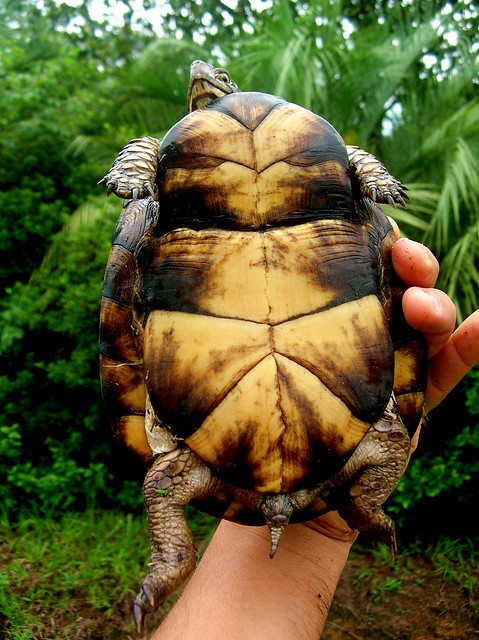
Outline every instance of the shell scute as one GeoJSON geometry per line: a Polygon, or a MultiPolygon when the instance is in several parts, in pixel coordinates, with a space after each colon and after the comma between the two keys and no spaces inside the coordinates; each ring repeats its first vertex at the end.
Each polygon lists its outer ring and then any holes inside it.
{"type": "Polygon", "coordinates": [[[130,251],[120,244],[113,244],[107,264],[103,286],[103,296],[108,299],[114,300],[118,303],[130,306],[132,301],[134,282],[134,271],[136,268],[133,257],[130,251]]]}
{"type": "Polygon", "coordinates": [[[186,227],[199,229],[214,226],[237,229],[258,229],[316,219],[320,214],[349,217],[354,213],[346,149],[339,135],[329,123],[303,108],[280,101],[271,101],[271,97],[263,94],[233,94],[211,104],[210,108],[189,114],[169,131],[159,148],[158,192],[161,209],[160,230],[163,234],[173,228],[186,227]],[[257,128],[251,129],[241,124],[241,114],[258,95],[270,105],[254,123],[257,128]]]}
{"type": "Polygon", "coordinates": [[[239,101],[237,98],[238,94],[233,94],[226,96],[220,101],[209,104],[205,109],[214,110],[223,113],[232,118],[251,131],[255,130],[273,110],[282,105],[288,105],[287,101],[281,98],[267,94],[258,92],[248,92],[241,94],[239,101]]]}

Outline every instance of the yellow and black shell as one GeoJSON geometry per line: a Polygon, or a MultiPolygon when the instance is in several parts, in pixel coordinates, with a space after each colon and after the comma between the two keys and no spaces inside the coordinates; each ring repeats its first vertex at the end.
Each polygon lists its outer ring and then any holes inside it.
{"type": "Polygon", "coordinates": [[[117,434],[148,463],[156,452],[154,442],[164,442],[164,449],[187,445],[218,477],[235,486],[263,493],[287,493],[317,485],[341,469],[373,424],[381,418],[393,394],[408,432],[415,430],[421,416],[426,377],[422,339],[404,322],[400,302],[402,290],[392,271],[389,252],[395,238],[387,217],[375,203],[360,193],[343,139],[327,121],[307,110],[271,95],[253,92],[228,94],[185,116],[166,135],[158,149],[157,200],[151,197],[128,203],[116,229],[104,284],[101,329],[102,390],[117,434]],[[160,440],[149,437],[156,428],[160,440]]]}

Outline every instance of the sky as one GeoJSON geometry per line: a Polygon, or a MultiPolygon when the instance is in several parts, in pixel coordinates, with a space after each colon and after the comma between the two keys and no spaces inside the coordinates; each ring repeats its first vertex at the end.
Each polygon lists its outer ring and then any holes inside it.
{"type": "MultiPolygon", "coordinates": [[[[112,0],[109,2],[106,0],[90,0],[89,4],[91,17],[99,21],[106,18],[112,23],[119,25],[123,24],[122,14],[128,9],[126,4],[120,0],[112,0]]],[[[158,35],[162,35],[161,24],[162,9],[168,7],[168,3],[161,0],[157,0],[156,6],[148,11],[144,9],[142,0],[129,0],[129,5],[138,16],[145,16],[152,25],[158,35]]],[[[273,0],[252,0],[251,3],[256,10],[263,10],[270,7],[273,0]]],[[[237,0],[222,0],[222,3],[232,9],[236,8],[237,4],[237,0]]],[[[79,6],[85,0],[63,0],[68,6],[79,6]]]]}

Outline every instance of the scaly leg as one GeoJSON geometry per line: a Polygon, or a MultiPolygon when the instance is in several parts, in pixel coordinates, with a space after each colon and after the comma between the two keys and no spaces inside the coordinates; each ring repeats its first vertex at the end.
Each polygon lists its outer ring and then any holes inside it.
{"type": "Polygon", "coordinates": [[[348,156],[352,172],[351,179],[358,186],[361,196],[369,198],[375,202],[380,203],[389,204],[395,207],[397,203],[405,207],[405,199],[409,199],[406,193],[407,188],[403,184],[390,174],[382,163],[373,155],[355,146],[347,145],[348,156]]]}
{"type": "Polygon", "coordinates": [[[339,508],[339,512],[351,528],[372,532],[381,540],[388,544],[394,554],[396,546],[395,523],[382,509],[382,505],[397,485],[402,476],[407,463],[410,446],[409,436],[398,414],[395,400],[392,398],[383,416],[369,431],[339,475],[353,479],[346,488],[346,499],[339,508]]]}
{"type": "Polygon", "coordinates": [[[142,587],[134,602],[134,614],[137,630],[141,631],[145,614],[157,608],[169,594],[178,589],[195,568],[196,554],[192,535],[184,514],[184,509],[191,499],[206,492],[211,479],[210,472],[189,449],[177,449],[158,458],[146,474],[143,490],[149,526],[151,549],[151,571],[142,581],[142,587]]]}
{"type": "Polygon", "coordinates": [[[156,177],[158,165],[157,155],[160,141],[150,136],[145,137],[133,139],[122,149],[108,173],[97,184],[106,186],[108,195],[113,192],[120,198],[135,199],[141,199],[149,195],[156,197],[156,177]]]}

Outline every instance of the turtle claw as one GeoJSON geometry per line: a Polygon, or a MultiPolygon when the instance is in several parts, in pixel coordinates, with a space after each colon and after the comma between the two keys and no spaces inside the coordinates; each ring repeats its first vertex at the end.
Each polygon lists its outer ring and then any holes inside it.
{"type": "Polygon", "coordinates": [[[150,182],[145,182],[138,180],[130,179],[130,180],[125,177],[115,178],[115,175],[110,175],[113,171],[113,170],[97,183],[100,186],[105,185],[107,197],[113,193],[119,197],[125,199],[135,200],[142,199],[149,195],[154,198],[156,197],[154,188],[150,182]]]}
{"type": "MultiPolygon", "coordinates": [[[[158,570],[152,572],[145,577],[142,582],[140,591],[135,598],[133,606],[133,614],[135,623],[138,633],[142,632],[145,619],[147,614],[155,611],[174,590],[180,586],[186,577],[186,575],[182,576],[180,571],[174,571],[170,574],[166,571],[164,565],[160,565],[158,570]]],[[[188,567],[189,574],[193,567],[188,567]]]]}
{"type": "Polygon", "coordinates": [[[145,617],[146,612],[140,604],[135,601],[133,608],[133,612],[135,624],[136,629],[138,634],[141,634],[143,630],[145,617]]]}
{"type": "Polygon", "coordinates": [[[155,192],[151,184],[147,183],[145,186],[145,187],[149,194],[152,198],[155,198],[156,196],[155,192]]]}
{"type": "Polygon", "coordinates": [[[135,599],[133,607],[133,614],[137,631],[141,634],[146,614],[155,610],[168,594],[161,595],[165,590],[163,582],[159,576],[154,574],[149,574],[143,579],[140,591],[135,599]]]}
{"type": "Polygon", "coordinates": [[[142,591],[148,600],[149,603],[152,609],[156,608],[155,607],[155,601],[153,592],[152,592],[148,586],[148,585],[145,580],[143,585],[142,583],[142,591]]]}
{"type": "Polygon", "coordinates": [[[391,561],[394,565],[395,562],[397,550],[397,546],[396,539],[394,539],[394,541],[389,547],[391,561]]]}

